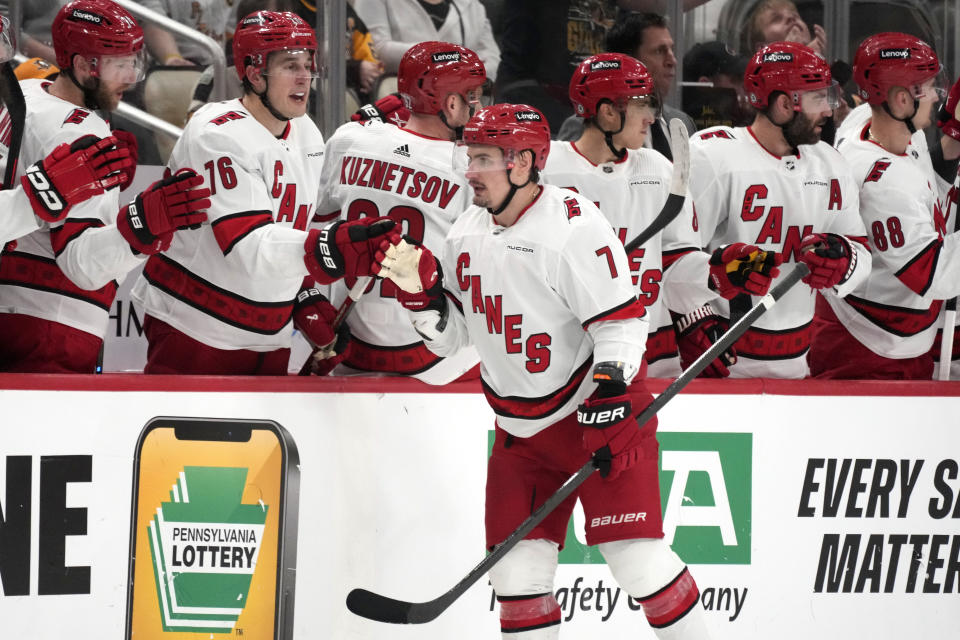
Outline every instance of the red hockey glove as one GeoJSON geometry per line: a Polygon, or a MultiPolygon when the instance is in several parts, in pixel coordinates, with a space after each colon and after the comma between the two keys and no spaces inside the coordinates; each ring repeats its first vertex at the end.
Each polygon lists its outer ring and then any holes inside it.
{"type": "MultiPolygon", "coordinates": [[[[729,328],[729,322],[724,318],[717,316],[711,305],[707,304],[682,317],[676,313],[674,322],[681,365],[685,370],[716,342],[729,328]]],[[[735,349],[731,346],[713,361],[699,376],[707,378],[724,378],[730,375],[728,367],[735,363],[737,359],[735,349]]]]}
{"type": "Polygon", "coordinates": [[[376,264],[391,242],[389,233],[395,226],[394,220],[384,217],[374,218],[368,217],[353,221],[338,221],[322,229],[310,231],[305,244],[305,264],[311,276],[321,284],[328,284],[345,276],[354,277],[376,275],[376,264]]]}
{"type": "Polygon", "coordinates": [[[772,279],[779,275],[778,267],[782,262],[782,256],[776,252],[760,250],[757,246],[740,243],[734,243],[717,248],[711,256],[708,282],[709,288],[715,291],[724,298],[731,299],[742,293],[761,296],[766,294],[769,289],[772,279]]]}
{"type": "Polygon", "coordinates": [[[137,169],[137,164],[139,159],[138,150],[138,144],[135,135],[125,130],[119,129],[112,131],[112,135],[118,140],[117,147],[123,149],[127,149],[130,155],[131,160],[131,164],[122,171],[125,176],[125,180],[122,186],[122,188],[133,183],[137,169]]]}
{"type": "Polygon", "coordinates": [[[848,240],[840,235],[828,233],[806,235],[801,242],[799,259],[809,267],[810,273],[802,281],[814,289],[831,288],[846,281],[852,273],[856,265],[856,253],[850,245],[848,240]]]}
{"type": "Polygon", "coordinates": [[[198,224],[206,220],[205,209],[210,207],[210,189],[200,186],[205,182],[203,178],[190,169],[182,169],[175,174],[153,183],[132,202],[120,210],[117,221],[118,230],[134,251],[150,255],[164,251],[170,246],[174,231],[198,224]]]}
{"type": "Polygon", "coordinates": [[[400,127],[405,125],[410,116],[410,112],[405,107],[399,93],[394,93],[385,96],[373,104],[366,104],[361,107],[351,116],[351,120],[357,122],[377,121],[390,123],[400,127]]]}
{"type": "Polygon", "coordinates": [[[69,144],[65,143],[59,145],[44,159],[27,167],[21,182],[36,215],[46,222],[54,222],[66,218],[71,207],[122,183],[124,171],[131,162],[128,150],[116,147],[117,138],[109,137],[100,139],[92,135],[86,135],[69,144]]]}
{"type": "Polygon", "coordinates": [[[401,241],[388,247],[378,265],[378,276],[392,280],[397,286],[397,300],[405,308],[411,311],[423,311],[432,309],[442,311],[443,299],[443,282],[441,266],[430,250],[416,242],[409,236],[404,236],[401,241]]]}
{"type": "Polygon", "coordinates": [[[333,325],[338,311],[317,288],[305,288],[299,292],[294,307],[293,319],[295,327],[299,330],[314,349],[311,358],[310,375],[326,375],[346,358],[350,343],[350,331],[346,323],[342,323],[338,329],[334,330],[333,325]]]}
{"type": "Polygon", "coordinates": [[[598,363],[594,369],[594,379],[599,385],[594,394],[578,407],[577,418],[583,429],[583,447],[590,453],[602,477],[612,479],[639,460],[640,449],[631,445],[639,427],[632,413],[632,408],[621,369],[613,363],[598,363]]]}
{"type": "Polygon", "coordinates": [[[957,140],[960,140],[960,121],[957,120],[956,113],[957,106],[960,101],[960,79],[958,79],[951,89],[946,100],[940,105],[937,116],[937,126],[947,135],[957,140]]]}

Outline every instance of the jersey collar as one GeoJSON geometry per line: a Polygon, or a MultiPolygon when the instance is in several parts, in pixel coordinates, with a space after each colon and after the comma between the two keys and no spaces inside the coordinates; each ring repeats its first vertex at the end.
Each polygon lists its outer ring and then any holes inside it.
{"type": "MultiPolygon", "coordinates": [[[[782,161],[783,157],[775,154],[768,149],[761,143],[752,130],[751,126],[747,126],[746,129],[751,136],[759,147],[768,154],[774,158],[782,161]]],[[[798,148],[797,152],[795,157],[799,159],[802,156],[798,148]]]]}
{"type": "MultiPolygon", "coordinates": [[[[572,149],[579,155],[583,158],[590,164],[595,167],[601,166],[593,162],[585,155],[580,151],[575,142],[571,141],[570,144],[572,149]]],[[[623,157],[610,162],[604,162],[603,165],[612,164],[620,164],[626,162],[629,156],[630,149],[627,149],[623,157]]]]}

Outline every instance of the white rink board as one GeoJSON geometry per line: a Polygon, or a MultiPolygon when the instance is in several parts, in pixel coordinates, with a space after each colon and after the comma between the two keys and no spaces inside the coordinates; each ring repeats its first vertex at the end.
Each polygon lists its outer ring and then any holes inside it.
{"type": "MultiPolygon", "coordinates": [[[[233,393],[21,391],[0,391],[0,507],[7,508],[6,468],[8,456],[33,456],[33,529],[30,596],[0,596],[0,638],[118,638],[123,637],[133,451],[141,428],[156,415],[276,420],[292,434],[301,460],[295,637],[374,640],[498,638],[498,620],[484,579],[435,622],[415,627],[381,625],[355,617],[342,605],[349,588],[360,586],[406,600],[430,600],[448,589],[483,557],[483,509],[486,448],[493,417],[481,394],[347,393],[233,393]],[[91,594],[37,595],[39,456],[92,455],[92,482],[68,485],[67,507],[86,508],[87,534],[67,537],[65,565],[90,567],[91,594]]],[[[960,625],[960,567],[945,594],[952,546],[960,544],[960,474],[953,471],[960,456],[960,398],[910,397],[735,395],[687,395],[674,400],[660,413],[663,437],[745,441],[750,470],[731,468],[725,454],[705,453],[721,465],[730,505],[748,500],[747,517],[718,514],[737,524],[737,543],[750,559],[736,564],[691,564],[691,570],[712,608],[705,613],[717,639],[954,638],[960,625]],[[817,593],[815,587],[822,546],[827,534],[861,535],[850,590],[863,578],[865,593],[817,593]],[[849,500],[856,465],[851,461],[834,518],[824,516],[830,460],[859,459],[863,491],[849,500]],[[888,517],[846,517],[847,508],[866,510],[872,485],[890,486],[888,517]],[[926,536],[912,594],[908,590],[910,559],[919,536],[926,536]],[[870,535],[883,535],[878,567],[862,559],[870,535]],[[901,459],[917,471],[908,500],[902,502],[901,459]],[[890,572],[890,536],[907,535],[896,570],[890,572]],[[897,477],[873,472],[895,460],[897,477]],[[930,515],[931,506],[949,514],[941,519],[930,515]],[[811,517],[797,517],[802,506],[815,512],[811,517]],[[941,540],[938,554],[932,554],[932,540],[941,540]]],[[[631,609],[602,564],[561,564],[556,585],[562,596],[565,638],[654,638],[640,612],[631,609]],[[595,590],[603,581],[600,612],[595,590]]],[[[695,530],[682,522],[707,504],[691,497],[665,525],[679,537],[695,530]]],[[[713,476],[692,469],[684,496],[713,476]]],[[[677,468],[690,460],[674,450],[670,464],[677,468]]]]}

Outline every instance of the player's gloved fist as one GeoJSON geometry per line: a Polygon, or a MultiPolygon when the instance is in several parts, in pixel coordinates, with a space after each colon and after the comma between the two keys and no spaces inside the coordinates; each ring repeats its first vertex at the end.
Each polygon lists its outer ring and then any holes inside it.
{"type": "Polygon", "coordinates": [[[811,234],[804,237],[801,242],[799,259],[809,267],[810,273],[801,280],[814,289],[831,288],[846,281],[852,273],[856,265],[856,253],[850,245],[848,240],[842,236],[835,234],[811,234]]]}
{"type": "Polygon", "coordinates": [[[36,215],[46,222],[54,222],[65,218],[71,207],[122,183],[123,179],[122,171],[128,167],[131,162],[128,150],[118,148],[116,138],[110,137],[100,139],[92,135],[86,135],[69,144],[65,143],[59,145],[44,159],[27,167],[21,182],[36,215]]]}
{"type": "Polygon", "coordinates": [[[415,242],[410,236],[404,236],[400,242],[387,248],[378,266],[378,275],[395,283],[398,289],[397,300],[405,308],[412,311],[441,310],[443,296],[442,269],[430,250],[415,242]]]}
{"type": "Polygon", "coordinates": [[[598,390],[578,407],[577,418],[583,429],[583,446],[590,454],[602,477],[612,479],[639,460],[640,449],[632,445],[639,427],[632,414],[631,400],[626,392],[626,383],[621,369],[613,363],[598,363],[594,369],[594,379],[598,384],[598,390]]]}
{"type": "MultiPolygon", "coordinates": [[[[710,304],[705,305],[684,316],[675,315],[675,327],[680,358],[682,367],[686,369],[716,342],[729,329],[729,322],[724,318],[716,314],[710,304]]],[[[731,346],[713,361],[699,376],[709,378],[721,378],[729,376],[729,367],[737,361],[736,350],[731,346]]]]}
{"type": "Polygon", "coordinates": [[[395,227],[395,221],[385,217],[372,218],[368,217],[353,221],[338,221],[322,229],[310,231],[305,244],[305,264],[310,274],[321,284],[328,284],[343,277],[376,276],[377,262],[392,241],[398,241],[400,236],[392,237],[388,234],[395,227]]]}
{"type": "Polygon", "coordinates": [[[960,101],[960,78],[959,77],[950,91],[946,100],[940,104],[937,116],[937,126],[947,135],[957,140],[960,140],[960,121],[957,120],[956,111],[957,106],[960,101]]]}
{"type": "Polygon", "coordinates": [[[135,252],[151,255],[166,250],[172,241],[174,231],[200,224],[207,219],[205,210],[210,207],[210,189],[201,186],[205,179],[190,169],[182,169],[176,173],[152,184],[132,202],[121,209],[117,221],[118,230],[135,252]]]}
{"type": "Polygon", "coordinates": [[[761,296],[768,292],[772,279],[779,275],[778,267],[782,262],[782,256],[776,252],[760,250],[757,246],[740,243],[734,243],[717,248],[713,253],[709,261],[709,288],[728,300],[742,293],[761,296]]]}
{"type": "Polygon", "coordinates": [[[362,106],[351,116],[351,120],[357,122],[377,121],[390,123],[402,128],[410,116],[410,112],[405,107],[399,92],[385,96],[373,104],[366,104],[362,106]]]}
{"type": "Polygon", "coordinates": [[[135,135],[123,129],[117,129],[112,131],[112,135],[117,139],[117,147],[123,149],[127,149],[132,163],[121,171],[125,177],[123,184],[124,187],[132,183],[135,177],[139,158],[138,151],[138,144],[135,135]]]}
{"type": "Polygon", "coordinates": [[[295,327],[299,330],[314,349],[311,358],[310,375],[326,375],[346,358],[350,343],[350,331],[345,322],[335,331],[333,327],[338,311],[317,288],[303,288],[298,294],[294,307],[293,319],[295,327]]]}

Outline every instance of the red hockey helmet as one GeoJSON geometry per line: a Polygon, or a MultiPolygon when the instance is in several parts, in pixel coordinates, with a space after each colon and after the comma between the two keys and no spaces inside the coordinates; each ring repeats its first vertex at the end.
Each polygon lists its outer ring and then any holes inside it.
{"type": "Polygon", "coordinates": [[[61,7],[52,24],[51,30],[57,65],[64,70],[71,69],[74,55],[80,55],[92,60],[97,60],[102,56],[128,56],[141,52],[144,44],[143,31],[129,12],[111,0],[76,0],[61,7]]]}
{"type": "Polygon", "coordinates": [[[234,64],[241,81],[246,77],[245,72],[247,67],[265,70],[268,53],[285,50],[305,50],[313,52],[313,70],[316,71],[316,59],[317,43],[314,30],[309,24],[297,15],[291,12],[259,11],[250,14],[238,22],[234,35],[233,44],[234,64]]]}
{"type": "Polygon", "coordinates": [[[794,111],[800,111],[800,95],[804,92],[826,88],[833,86],[832,73],[827,63],[810,48],[802,44],[791,42],[775,42],[763,47],[756,52],[748,64],[744,77],[744,88],[752,106],[757,109],[765,109],[768,105],[770,95],[780,90],[793,98],[794,111]]]}
{"type": "Polygon", "coordinates": [[[403,56],[398,66],[398,88],[407,109],[414,113],[435,115],[442,110],[442,101],[451,93],[463,95],[468,91],[480,87],[486,80],[485,68],[476,53],[466,47],[445,42],[429,41],[413,45],[403,56]]]}
{"type": "Polygon", "coordinates": [[[520,104],[496,104],[482,109],[476,113],[464,127],[463,144],[479,144],[496,146],[505,151],[519,152],[528,149],[533,151],[536,169],[544,170],[550,146],[550,129],[546,119],[540,111],[528,105],[520,104]]]}
{"type": "Polygon", "coordinates": [[[589,118],[595,116],[598,104],[605,99],[618,103],[636,97],[651,95],[653,91],[653,81],[645,66],[633,57],[617,53],[603,53],[585,59],[577,67],[572,75],[569,87],[569,96],[578,116],[589,118]]]}
{"type": "Polygon", "coordinates": [[[887,32],[870,36],[863,41],[856,52],[853,65],[854,79],[858,86],[861,97],[870,104],[879,105],[886,101],[889,89],[896,86],[909,89],[922,85],[940,72],[940,63],[934,50],[925,42],[918,38],[904,33],[887,32]]]}

